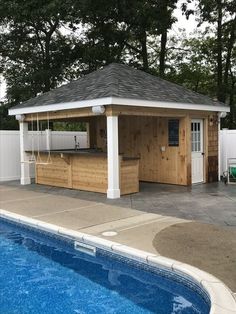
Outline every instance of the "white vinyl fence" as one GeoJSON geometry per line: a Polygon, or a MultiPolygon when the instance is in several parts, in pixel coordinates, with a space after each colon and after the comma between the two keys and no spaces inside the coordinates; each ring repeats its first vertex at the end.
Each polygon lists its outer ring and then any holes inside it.
{"type": "MultiPolygon", "coordinates": [[[[19,131],[0,131],[0,181],[16,180],[20,178],[20,154],[19,131]]],[[[87,148],[87,132],[65,132],[53,131],[51,134],[51,149],[69,149],[75,147],[74,136],[77,136],[77,139],[81,148],[87,148]]],[[[220,165],[220,174],[227,170],[227,158],[236,158],[236,130],[220,130],[220,148],[221,146],[220,157],[221,162],[220,165]]],[[[39,145],[39,149],[46,149],[47,146],[46,141],[46,132],[41,132],[38,135],[37,131],[30,132],[29,131],[29,136],[28,149],[31,151],[32,147],[37,151],[39,145]]],[[[31,171],[31,176],[34,177],[34,168],[32,164],[31,171]]]]}
{"type": "Polygon", "coordinates": [[[227,159],[230,158],[236,158],[236,130],[232,130],[224,129],[220,131],[220,174],[223,175],[223,171],[227,171],[227,159]]]}
{"type": "MultiPolygon", "coordinates": [[[[0,181],[4,181],[17,180],[20,178],[20,138],[19,131],[0,131],[0,181]]],[[[60,149],[73,149],[75,146],[74,136],[76,136],[79,143],[80,148],[84,148],[88,147],[87,138],[87,132],[78,132],[56,131],[52,131],[50,145],[51,143],[51,150],[60,149]]],[[[46,133],[45,131],[39,133],[36,131],[29,131],[29,140],[27,144],[27,149],[31,150],[33,148],[37,152],[38,149],[43,150],[47,148],[46,133]]],[[[34,167],[35,166],[31,165],[31,177],[34,177],[34,167]]]]}

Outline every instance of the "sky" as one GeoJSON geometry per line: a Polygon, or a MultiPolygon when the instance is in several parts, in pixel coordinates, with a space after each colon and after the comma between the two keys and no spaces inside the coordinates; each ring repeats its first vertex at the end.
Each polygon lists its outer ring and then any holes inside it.
{"type": "MultiPolygon", "coordinates": [[[[182,0],[178,2],[178,6],[174,13],[178,21],[174,24],[172,28],[174,32],[178,32],[178,28],[183,28],[186,30],[186,34],[190,34],[191,33],[195,30],[197,26],[197,22],[195,16],[191,15],[187,21],[186,17],[182,14],[181,8],[181,4],[187,1],[184,1],[182,0]]],[[[196,1],[192,2],[194,3],[188,5],[189,9],[195,9],[196,3],[196,1]]]]}
{"type": "MultiPolygon", "coordinates": [[[[178,7],[175,11],[175,15],[178,20],[173,26],[171,32],[178,34],[178,30],[179,28],[184,29],[182,28],[186,29],[186,33],[187,35],[193,32],[197,25],[197,23],[194,16],[190,16],[189,20],[186,19],[182,14],[180,7],[183,0],[181,1],[179,1],[178,7]]],[[[3,100],[4,100],[6,89],[6,84],[3,77],[2,78],[0,74],[0,101],[3,100]]],[[[194,7],[195,3],[191,6],[194,7]]]]}

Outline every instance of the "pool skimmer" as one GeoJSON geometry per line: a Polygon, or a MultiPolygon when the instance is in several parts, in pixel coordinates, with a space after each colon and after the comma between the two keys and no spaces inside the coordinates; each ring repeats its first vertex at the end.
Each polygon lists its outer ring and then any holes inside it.
{"type": "Polygon", "coordinates": [[[96,255],[96,247],[80,242],[76,241],[74,243],[74,249],[83,253],[85,253],[89,255],[94,256],[96,255]]]}

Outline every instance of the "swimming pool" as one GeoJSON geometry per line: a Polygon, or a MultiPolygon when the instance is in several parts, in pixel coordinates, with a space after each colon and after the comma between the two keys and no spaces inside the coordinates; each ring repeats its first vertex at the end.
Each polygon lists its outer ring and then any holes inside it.
{"type": "Polygon", "coordinates": [[[1,313],[138,313],[181,314],[205,314],[210,312],[210,302],[208,296],[197,284],[182,276],[172,274],[164,268],[151,267],[139,262],[128,259],[101,249],[96,249],[96,256],[79,252],[74,249],[74,241],[68,238],[17,225],[4,219],[0,219],[0,309],[1,313]]]}

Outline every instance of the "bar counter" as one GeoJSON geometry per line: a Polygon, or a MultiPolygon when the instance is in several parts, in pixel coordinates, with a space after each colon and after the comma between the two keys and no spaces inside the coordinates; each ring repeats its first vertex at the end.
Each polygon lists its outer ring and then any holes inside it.
{"type": "MultiPolygon", "coordinates": [[[[36,183],[81,190],[104,193],[107,193],[107,154],[97,149],[70,149],[68,150],[56,150],[50,151],[50,159],[47,151],[40,151],[40,158],[37,159],[36,168],[36,183]]],[[[139,158],[132,158],[121,155],[119,156],[120,164],[120,185],[121,195],[135,193],[139,191],[139,158]]]]}

